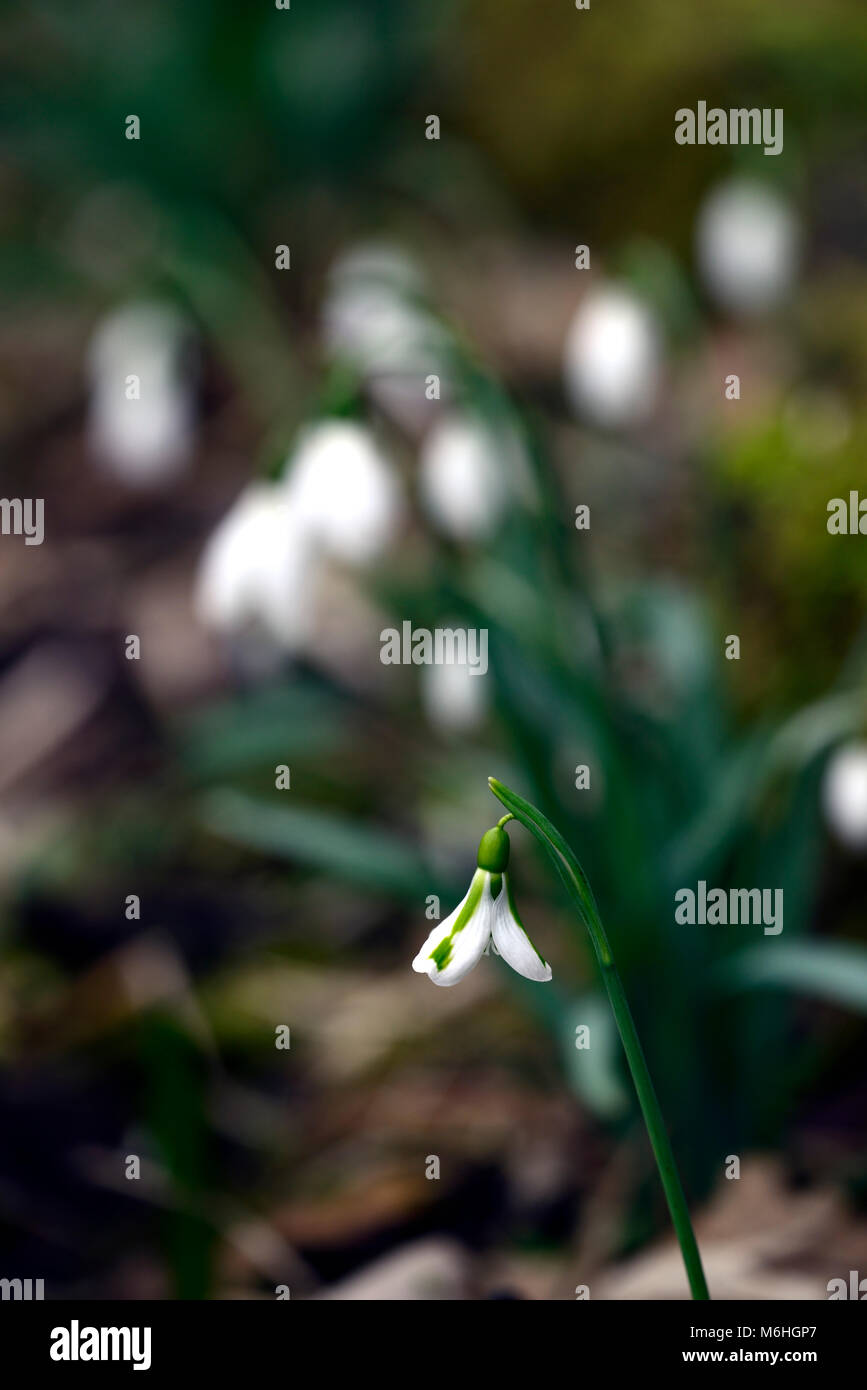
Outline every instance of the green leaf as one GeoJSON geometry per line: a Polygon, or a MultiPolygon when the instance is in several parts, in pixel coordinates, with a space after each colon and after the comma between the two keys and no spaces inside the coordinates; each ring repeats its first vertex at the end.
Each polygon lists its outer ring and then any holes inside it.
{"type": "Polygon", "coordinates": [[[207,828],[235,843],[321,871],[335,878],[418,903],[430,892],[449,891],[412,846],[391,835],[309,807],[295,808],[271,806],[238,793],[224,790],[204,799],[201,819],[207,828]]]}
{"type": "Polygon", "coordinates": [[[346,736],[340,703],[322,689],[293,685],[269,687],[216,703],[183,722],[178,733],[179,753],[190,775],[200,781],[223,779],[260,764],[286,762],[293,758],[307,757],[314,758],[333,753],[346,736]]]}
{"type": "Polygon", "coordinates": [[[754,946],[740,953],[724,965],[719,973],[720,983],[729,988],[783,987],[867,1013],[867,948],[851,943],[807,941],[802,940],[754,946]]]}
{"type": "Polygon", "coordinates": [[[667,847],[664,860],[667,884],[679,885],[700,877],[711,877],[719,870],[737,837],[741,834],[757,797],[757,785],[762,767],[763,746],[758,738],[748,740],[744,746],[730,749],[726,759],[719,768],[716,781],[708,791],[708,796],[695,815],[684,824],[667,847]]]}
{"type": "Polygon", "coordinates": [[[571,1007],[561,1034],[565,1067],[573,1089],[596,1115],[605,1120],[614,1119],[628,1109],[629,1095],[621,1075],[621,1046],[615,1021],[608,1002],[602,995],[594,993],[585,996],[571,1007]],[[576,1047],[576,1028],[579,1024],[589,1027],[589,1047],[580,1049],[576,1047]]]}

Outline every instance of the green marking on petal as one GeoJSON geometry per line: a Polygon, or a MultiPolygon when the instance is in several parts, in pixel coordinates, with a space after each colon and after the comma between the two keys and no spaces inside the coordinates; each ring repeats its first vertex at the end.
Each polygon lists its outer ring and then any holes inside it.
{"type": "Polygon", "coordinates": [[[443,938],[431,952],[429,958],[434,961],[439,972],[443,970],[451,958],[455,935],[463,929],[471,918],[481,899],[484,887],[485,873],[476,869],[466,901],[448,936],[443,938]]]}
{"type": "Polygon", "coordinates": [[[451,934],[439,943],[430,954],[430,958],[434,961],[440,972],[447,964],[451,956],[453,947],[452,936],[451,934]]]}

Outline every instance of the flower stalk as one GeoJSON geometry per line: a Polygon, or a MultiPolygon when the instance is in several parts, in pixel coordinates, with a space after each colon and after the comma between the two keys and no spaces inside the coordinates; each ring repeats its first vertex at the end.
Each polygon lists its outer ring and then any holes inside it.
{"type": "Polygon", "coordinates": [[[489,788],[510,813],[499,822],[500,827],[510,818],[517,820],[540,841],[554,864],[578,914],[589,932],[624,1048],[683,1259],[693,1300],[710,1299],[699,1251],[675,1160],[651,1077],[622,984],[591,888],[577,859],[561,834],[539,810],[494,778],[489,778],[489,788]]]}

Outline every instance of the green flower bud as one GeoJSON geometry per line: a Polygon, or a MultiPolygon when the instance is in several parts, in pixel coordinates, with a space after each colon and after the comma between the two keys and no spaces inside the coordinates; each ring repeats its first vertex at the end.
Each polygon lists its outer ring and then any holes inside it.
{"type": "Polygon", "coordinates": [[[477,863],[479,868],[493,874],[502,874],[508,867],[510,851],[510,842],[508,834],[498,825],[488,830],[481,839],[478,852],[477,863]]]}

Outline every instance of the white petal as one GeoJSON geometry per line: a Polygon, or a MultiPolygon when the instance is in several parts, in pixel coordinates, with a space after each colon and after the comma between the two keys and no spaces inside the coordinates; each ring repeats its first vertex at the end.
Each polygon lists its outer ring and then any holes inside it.
{"type": "Polygon", "coordinates": [[[368,243],[357,246],[332,267],[324,314],[323,333],[331,357],[348,360],[366,376],[375,380],[391,373],[412,373],[418,383],[428,372],[440,370],[437,362],[446,333],[422,306],[424,283],[418,268],[401,250],[385,243],[368,243]]]}
{"type": "Polygon", "coordinates": [[[431,431],[422,446],[419,461],[421,499],[429,515],[442,530],[461,541],[489,535],[498,523],[506,505],[509,482],[502,458],[504,441],[498,439],[492,431],[470,417],[445,416],[431,431]]]}
{"type": "Polygon", "coordinates": [[[822,796],[826,816],[833,831],[843,843],[854,849],[864,849],[867,845],[867,743],[851,742],[838,748],[827,763],[823,779],[822,796]]]}
{"type": "Polygon", "coordinates": [[[126,483],[134,485],[163,482],[179,471],[188,458],[193,439],[194,409],[190,373],[183,363],[191,340],[189,325],[172,307],[161,303],[132,303],[110,313],[100,323],[89,345],[88,362],[92,386],[88,423],[90,443],[98,461],[126,483]],[[139,397],[127,398],[129,376],[138,377],[139,397]]]}
{"type": "Polygon", "coordinates": [[[549,981],[552,977],[552,969],[540,956],[532,944],[517,916],[510,898],[508,875],[504,873],[502,889],[494,903],[494,918],[492,928],[493,945],[498,954],[518,973],[529,979],[540,982],[549,981]]]}
{"type": "Polygon", "coordinates": [[[421,668],[421,702],[431,725],[447,734],[460,733],[477,728],[484,721],[488,707],[488,690],[486,676],[471,669],[468,664],[435,663],[421,668]]]}
{"type": "Polygon", "coordinates": [[[303,522],[298,518],[290,504],[284,502],[269,514],[263,548],[256,574],[256,597],[258,610],[262,623],[278,644],[289,652],[303,645],[314,627],[316,614],[316,596],[322,560],[317,546],[303,522]]]}
{"type": "Polygon", "coordinates": [[[242,622],[251,600],[251,589],[260,540],[260,525],[269,491],[263,484],[253,484],[244,490],[220,522],[207,544],[202,556],[197,577],[195,603],[197,614],[205,625],[221,629],[231,628],[242,622]]]}
{"type": "Polygon", "coordinates": [[[413,962],[413,969],[420,973],[426,973],[435,984],[442,986],[453,986],[477,964],[490,940],[495,904],[491,896],[490,875],[478,869],[473,877],[468,893],[455,910],[432,931],[413,962]],[[469,918],[460,929],[453,933],[451,953],[441,969],[430,953],[450,936],[468,901],[477,894],[478,900],[469,918]]]}
{"type": "Polygon", "coordinates": [[[311,427],[303,435],[286,474],[285,491],[309,532],[333,555],[352,564],[368,564],[392,539],[402,512],[402,495],[396,473],[366,428],[348,421],[331,420],[311,427]]]}
{"type": "Polygon", "coordinates": [[[464,897],[448,917],[434,926],[413,961],[412,966],[413,970],[420,973],[429,973],[434,964],[430,959],[430,953],[450,932],[452,927],[465,905],[473,887],[472,881],[470,887],[464,897]]]}
{"type": "Polygon", "coordinates": [[[592,290],[579,305],[569,329],[564,349],[564,363],[567,391],[576,410],[603,426],[616,428],[636,424],[649,413],[655,401],[660,380],[661,339],[657,323],[651,311],[629,291],[615,287],[592,290]]]}
{"type": "Polygon", "coordinates": [[[312,592],[317,574],[316,557],[308,532],[281,489],[272,484],[256,483],[246,488],[215,531],[206,548],[199,569],[195,599],[197,614],[204,624],[222,631],[235,631],[249,624],[260,628],[289,650],[305,637],[312,620],[312,592]]]}
{"type": "Polygon", "coordinates": [[[791,290],[797,273],[800,244],[800,226],[794,210],[769,184],[736,178],[713,189],[701,208],[696,227],[696,245],[699,267],[712,296],[726,310],[746,315],[757,315],[783,300],[791,290]]]}

